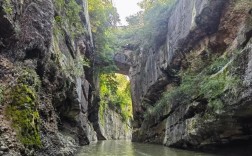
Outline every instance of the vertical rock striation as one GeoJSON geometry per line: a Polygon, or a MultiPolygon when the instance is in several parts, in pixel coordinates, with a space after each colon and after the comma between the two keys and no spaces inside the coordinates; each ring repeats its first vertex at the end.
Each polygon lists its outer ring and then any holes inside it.
{"type": "Polygon", "coordinates": [[[31,154],[40,155],[73,155],[75,148],[79,145],[85,145],[97,140],[96,134],[90,121],[88,120],[89,112],[94,97],[93,93],[94,87],[92,67],[93,55],[93,44],[88,15],[86,0],[27,0],[23,1],[9,0],[2,0],[0,4],[0,75],[1,100],[0,119],[2,124],[0,126],[0,146],[7,147],[0,151],[0,155],[4,154],[19,155],[31,154]],[[31,114],[24,117],[30,122],[24,123],[32,130],[28,131],[27,130],[13,126],[17,123],[23,123],[21,116],[24,112],[31,109],[33,110],[31,114]],[[23,92],[19,92],[19,88],[23,88],[23,92]],[[16,101],[17,97],[22,100],[16,101]],[[13,134],[15,130],[16,135],[13,134]]]}
{"type": "MultiPolygon", "coordinates": [[[[230,0],[178,0],[169,13],[167,34],[164,41],[160,42],[157,47],[153,46],[149,48],[142,46],[132,51],[131,56],[130,78],[131,82],[134,116],[135,117],[133,140],[138,141],[164,144],[168,146],[182,147],[186,148],[191,147],[197,148],[234,142],[251,140],[251,111],[250,73],[251,33],[252,28],[251,21],[251,1],[247,0],[242,1],[230,0]],[[168,94],[183,83],[182,79],[191,73],[184,72],[187,71],[199,74],[194,77],[200,77],[206,70],[209,72],[215,65],[217,58],[223,58],[226,57],[230,58],[225,65],[218,67],[219,72],[208,73],[208,78],[210,79],[207,83],[211,83],[211,79],[222,73],[227,73],[235,77],[239,77],[242,85],[222,92],[217,98],[208,97],[203,93],[195,92],[188,100],[177,102],[180,99],[187,99],[181,95],[172,101],[174,102],[167,101],[161,112],[156,115],[148,117],[143,115],[151,108],[156,107],[158,101],[162,100],[162,92],[168,94]],[[220,100],[222,109],[217,111],[212,111],[211,103],[214,98],[220,100]],[[231,90],[236,90],[235,96],[231,96],[231,90]]],[[[201,86],[203,82],[198,82],[201,86]]],[[[191,89],[193,92],[193,84],[191,89]]]]}

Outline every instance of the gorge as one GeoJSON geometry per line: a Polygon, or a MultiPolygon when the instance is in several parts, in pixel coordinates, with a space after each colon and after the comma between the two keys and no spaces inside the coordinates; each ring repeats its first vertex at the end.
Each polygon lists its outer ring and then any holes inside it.
{"type": "MultiPolygon", "coordinates": [[[[76,155],[78,147],[91,144],[100,140],[130,140],[134,142],[151,143],[167,146],[163,153],[174,154],[167,152],[168,147],[172,147],[193,150],[216,150],[221,147],[243,146],[252,142],[252,92],[251,88],[252,80],[252,0],[145,0],[140,4],[145,10],[128,18],[129,26],[116,27],[118,16],[112,2],[108,0],[0,0],[0,156],[5,155],[67,156],[76,155]]],[[[148,145],[133,144],[123,143],[122,149],[142,146],[148,149],[148,145]]],[[[108,147],[117,147],[112,142],[108,147]]]]}

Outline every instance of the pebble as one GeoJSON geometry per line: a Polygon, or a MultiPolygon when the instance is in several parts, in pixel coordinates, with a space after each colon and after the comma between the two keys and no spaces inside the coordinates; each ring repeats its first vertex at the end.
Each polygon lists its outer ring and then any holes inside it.
{"type": "Polygon", "coordinates": [[[9,150],[8,147],[5,146],[1,146],[0,149],[0,151],[5,151],[5,152],[9,150]]]}
{"type": "Polygon", "coordinates": [[[5,153],[3,151],[0,151],[0,156],[1,156],[5,153]]]}
{"type": "Polygon", "coordinates": [[[6,127],[4,127],[2,128],[3,132],[5,132],[9,129],[6,127]]]}
{"type": "Polygon", "coordinates": [[[11,148],[11,149],[15,147],[12,143],[11,145],[10,143],[9,148],[11,148]]]}

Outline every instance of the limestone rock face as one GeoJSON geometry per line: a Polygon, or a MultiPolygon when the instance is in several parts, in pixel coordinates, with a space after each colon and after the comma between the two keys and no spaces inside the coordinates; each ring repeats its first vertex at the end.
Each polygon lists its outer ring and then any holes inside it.
{"type": "Polygon", "coordinates": [[[132,129],[130,121],[123,121],[121,115],[112,109],[108,108],[106,108],[104,112],[104,113],[99,115],[99,119],[97,123],[95,126],[97,134],[98,139],[101,140],[131,140],[132,136],[132,129]]]}
{"type": "MultiPolygon", "coordinates": [[[[88,59],[92,65],[93,57],[93,44],[89,20],[86,0],[71,0],[67,1],[45,0],[27,0],[23,1],[9,0],[0,1],[0,90],[1,110],[0,108],[1,122],[0,129],[6,126],[6,131],[0,133],[0,138],[5,135],[7,140],[1,139],[2,144],[7,146],[3,154],[18,155],[73,155],[76,147],[79,145],[85,145],[98,140],[92,124],[88,119],[90,107],[94,97],[92,93],[94,86],[92,69],[83,64],[83,60],[88,59]],[[24,135],[12,126],[15,121],[12,117],[7,115],[9,111],[3,111],[10,109],[14,105],[12,87],[22,86],[27,88],[29,92],[28,96],[34,95],[36,107],[35,113],[38,112],[38,116],[40,120],[30,124],[34,124],[38,125],[38,139],[35,145],[32,139],[30,142],[20,141],[19,135],[24,135]],[[11,135],[13,144],[8,144],[8,135],[11,135]],[[22,145],[31,149],[36,146],[40,146],[39,150],[29,150],[22,145]],[[12,135],[9,131],[16,131],[17,135],[12,135]],[[34,80],[39,81],[36,86],[34,80]]],[[[22,111],[21,107],[29,107],[20,100],[21,106],[16,111],[22,111]]],[[[32,121],[32,116],[28,116],[32,121]]]]}
{"type": "Polygon", "coordinates": [[[186,148],[191,147],[198,148],[213,145],[229,143],[237,140],[242,141],[247,140],[251,134],[251,123],[249,120],[252,114],[250,103],[251,90],[250,88],[251,74],[250,70],[251,66],[250,60],[251,46],[251,32],[252,28],[251,21],[251,2],[247,0],[240,2],[232,0],[194,0],[190,1],[186,0],[178,0],[171,10],[169,14],[167,34],[165,38],[157,47],[153,46],[149,48],[139,46],[131,56],[131,64],[129,75],[131,82],[134,116],[135,121],[134,126],[133,141],[160,143],[169,146],[182,147],[186,148]],[[231,98],[226,95],[221,97],[225,110],[221,111],[207,119],[205,118],[209,107],[209,100],[200,97],[184,103],[167,103],[167,107],[158,116],[145,118],[143,114],[150,108],[154,107],[157,101],[162,97],[162,93],[172,91],[174,87],[180,84],[181,79],[179,72],[188,69],[200,68],[202,71],[205,67],[199,63],[197,58],[204,59],[204,56],[216,55],[220,56],[225,53],[227,56],[235,51],[239,51],[240,55],[236,56],[231,62],[234,62],[232,67],[227,67],[228,72],[239,77],[244,84],[237,93],[237,98],[231,98]],[[189,56],[194,56],[191,61],[189,56]]]}
{"type": "Polygon", "coordinates": [[[183,53],[188,51],[201,39],[205,36],[212,34],[217,31],[224,5],[228,1],[221,0],[207,1],[209,0],[199,1],[192,1],[182,0],[177,2],[175,7],[172,10],[168,22],[168,28],[167,35],[165,43],[157,48],[152,48],[148,49],[140,48],[137,54],[133,56],[132,61],[132,65],[130,70],[130,74],[132,86],[132,90],[134,106],[135,115],[142,111],[142,107],[141,103],[144,101],[151,101],[155,102],[159,98],[161,93],[166,85],[172,81],[177,81],[174,78],[174,70],[178,69],[180,64],[183,57],[183,53]]]}
{"type": "Polygon", "coordinates": [[[118,73],[126,75],[130,74],[129,73],[130,65],[131,65],[130,61],[130,57],[127,55],[127,51],[124,51],[124,53],[116,53],[114,56],[114,61],[116,65],[119,69],[118,73]]]}

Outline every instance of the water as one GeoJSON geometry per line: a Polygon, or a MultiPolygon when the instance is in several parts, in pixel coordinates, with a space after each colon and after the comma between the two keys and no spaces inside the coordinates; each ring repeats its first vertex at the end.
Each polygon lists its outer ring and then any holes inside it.
{"type": "Polygon", "coordinates": [[[181,150],[165,147],[166,146],[147,144],[137,143],[133,143],[129,141],[100,141],[100,142],[86,146],[82,147],[77,155],[78,156],[218,156],[214,154],[209,154],[197,152],[181,150]]]}

